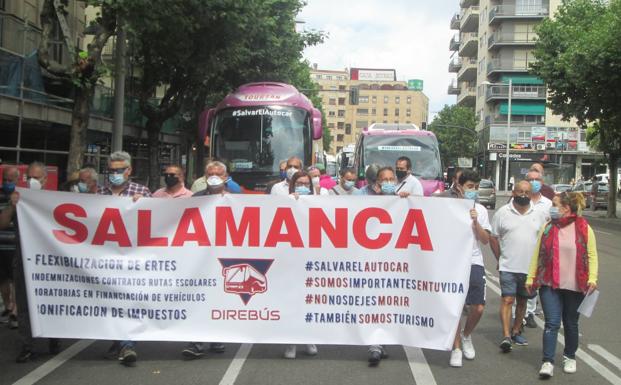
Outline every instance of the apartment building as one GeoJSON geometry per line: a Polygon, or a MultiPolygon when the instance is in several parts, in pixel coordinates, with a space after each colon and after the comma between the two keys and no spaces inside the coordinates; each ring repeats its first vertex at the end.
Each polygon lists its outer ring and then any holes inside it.
{"type": "Polygon", "coordinates": [[[533,53],[536,39],[535,26],[544,19],[551,16],[559,5],[561,0],[460,0],[460,12],[453,15],[449,27],[457,32],[448,44],[453,57],[449,63],[449,72],[457,74],[455,80],[449,85],[448,93],[457,96],[457,104],[472,108],[477,116],[479,137],[478,163],[483,173],[496,181],[498,186],[503,186],[506,163],[507,133],[509,133],[509,175],[517,179],[523,178],[530,162],[539,161],[546,165],[546,183],[566,183],[583,175],[590,176],[602,170],[597,167],[602,155],[590,150],[586,142],[586,132],[572,121],[564,122],[546,106],[547,89],[542,80],[529,73],[529,64],[535,60],[533,53]],[[512,112],[509,118],[509,104],[512,112]]]}
{"type": "Polygon", "coordinates": [[[424,129],[428,120],[429,99],[423,92],[422,80],[397,81],[395,69],[376,69],[354,68],[342,70],[323,70],[315,67],[310,70],[312,80],[319,85],[322,102],[322,106],[326,119],[326,124],[333,136],[333,142],[330,149],[330,154],[336,154],[349,144],[354,144],[360,132],[365,128],[374,123],[412,123],[424,129]],[[350,93],[354,88],[358,90],[358,104],[352,104],[350,93]]]}

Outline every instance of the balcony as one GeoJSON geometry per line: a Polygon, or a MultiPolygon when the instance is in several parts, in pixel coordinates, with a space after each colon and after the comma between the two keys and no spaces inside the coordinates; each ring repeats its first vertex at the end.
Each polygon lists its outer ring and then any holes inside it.
{"type": "Polygon", "coordinates": [[[526,32],[506,33],[496,32],[491,35],[488,40],[488,50],[496,49],[507,46],[535,46],[537,36],[535,32],[526,32]]]}
{"type": "Polygon", "coordinates": [[[459,95],[461,90],[457,84],[458,83],[454,81],[450,83],[448,87],[448,94],[451,95],[459,95]]]}
{"type": "Polygon", "coordinates": [[[456,13],[455,13],[451,19],[450,24],[450,29],[455,30],[459,30],[460,28],[460,14],[456,13]]]}
{"type": "Polygon", "coordinates": [[[476,80],[477,70],[477,60],[473,57],[462,60],[462,65],[457,77],[458,81],[463,82],[467,82],[476,80]]]}
{"type": "Polygon", "coordinates": [[[451,39],[450,43],[449,44],[449,50],[452,51],[458,51],[460,46],[460,43],[458,34],[455,34],[451,39]]]}
{"type": "Polygon", "coordinates": [[[465,107],[474,107],[476,103],[476,87],[472,86],[468,86],[464,85],[461,89],[459,94],[457,98],[457,105],[465,107]]]}
{"type": "Polygon", "coordinates": [[[479,5],[479,0],[460,0],[460,7],[462,8],[466,8],[470,7],[474,5],[479,5]]]}
{"type": "MultiPolygon", "coordinates": [[[[512,100],[546,100],[546,86],[524,85],[513,85],[511,96],[512,100]]],[[[501,100],[508,99],[509,93],[509,85],[489,85],[486,91],[486,101],[489,102],[493,100],[501,100]]]]}
{"type": "Polygon", "coordinates": [[[472,6],[462,10],[460,17],[460,31],[465,32],[474,32],[478,31],[479,19],[479,13],[480,11],[479,6],[472,6]]]}
{"type": "Polygon", "coordinates": [[[489,25],[493,25],[501,22],[504,20],[539,20],[549,16],[548,4],[543,5],[530,5],[517,7],[514,5],[497,5],[491,8],[488,19],[489,21],[489,25]]]}
{"type": "Polygon", "coordinates": [[[489,62],[487,70],[489,76],[500,73],[527,73],[529,70],[529,64],[535,61],[534,56],[533,58],[519,59],[513,58],[515,59],[501,60],[495,59],[489,62]]]}
{"type": "Polygon", "coordinates": [[[462,66],[462,61],[460,58],[456,58],[450,61],[448,68],[450,73],[458,73],[462,66]]]}
{"type": "Polygon", "coordinates": [[[476,57],[478,50],[478,33],[462,33],[460,39],[459,56],[466,57],[476,57]]]}

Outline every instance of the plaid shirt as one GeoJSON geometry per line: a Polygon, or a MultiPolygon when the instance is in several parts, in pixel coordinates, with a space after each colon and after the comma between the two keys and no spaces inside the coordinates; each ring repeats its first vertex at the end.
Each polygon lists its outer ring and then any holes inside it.
{"type": "MultiPolygon", "coordinates": [[[[117,195],[124,197],[130,197],[139,194],[145,197],[151,197],[151,192],[147,187],[137,183],[130,182],[125,185],[125,188],[117,195]]],[[[107,186],[99,186],[96,194],[103,195],[114,195],[111,189],[107,186]]]]}

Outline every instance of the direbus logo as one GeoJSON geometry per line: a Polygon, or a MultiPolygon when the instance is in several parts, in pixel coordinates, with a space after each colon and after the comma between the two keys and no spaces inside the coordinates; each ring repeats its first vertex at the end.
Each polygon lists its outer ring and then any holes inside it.
{"type": "Polygon", "coordinates": [[[222,268],[222,274],[224,278],[224,292],[239,295],[246,306],[253,295],[266,292],[268,288],[268,283],[266,275],[274,260],[256,259],[229,259],[219,258],[222,268]]]}

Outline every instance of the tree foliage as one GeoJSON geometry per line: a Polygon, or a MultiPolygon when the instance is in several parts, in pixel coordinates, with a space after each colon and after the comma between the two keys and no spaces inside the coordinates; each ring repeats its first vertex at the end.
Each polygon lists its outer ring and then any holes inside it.
{"type": "MultiPolygon", "coordinates": [[[[610,171],[611,186],[616,186],[618,160],[621,156],[621,43],[621,0],[573,0],[563,2],[554,18],[542,22],[537,29],[538,39],[534,53],[537,61],[531,65],[533,73],[540,77],[546,82],[549,92],[548,105],[556,114],[560,114],[566,121],[574,117],[582,127],[592,124],[591,136],[596,135],[598,149],[606,154],[610,171]]],[[[616,216],[616,199],[615,188],[611,188],[608,207],[608,216],[616,216]]]]}
{"type": "Polygon", "coordinates": [[[475,130],[476,120],[473,109],[456,105],[449,106],[445,105],[428,127],[430,131],[434,132],[438,140],[442,162],[444,166],[456,166],[458,157],[474,158],[476,152],[476,137],[475,130]]]}

